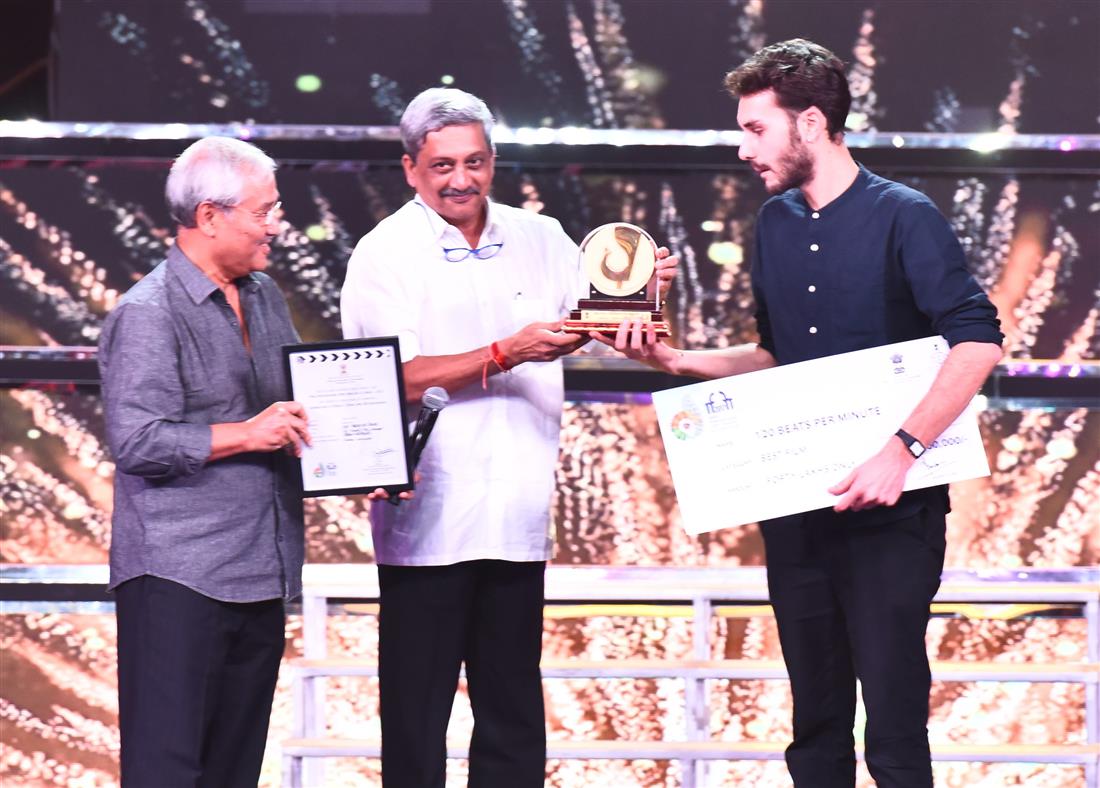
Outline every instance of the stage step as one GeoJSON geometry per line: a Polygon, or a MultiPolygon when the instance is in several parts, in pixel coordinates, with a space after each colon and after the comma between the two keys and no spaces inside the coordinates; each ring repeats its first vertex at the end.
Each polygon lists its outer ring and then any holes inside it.
{"type": "MultiPolygon", "coordinates": [[[[622,678],[739,679],[785,679],[787,675],[782,660],[689,660],[613,659],[600,660],[568,659],[544,659],[541,665],[543,678],[622,678]]],[[[1063,682],[1100,684],[1100,664],[1087,662],[1043,664],[1000,662],[977,662],[933,661],[932,666],[933,681],[1063,682]]],[[[331,676],[377,676],[377,665],[374,661],[360,658],[336,658],[312,659],[298,658],[288,663],[295,677],[312,678],[331,676]]]]}

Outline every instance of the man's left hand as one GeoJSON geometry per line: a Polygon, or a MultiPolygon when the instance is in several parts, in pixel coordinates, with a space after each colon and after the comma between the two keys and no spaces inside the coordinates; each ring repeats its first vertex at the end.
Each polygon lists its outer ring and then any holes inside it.
{"type": "MultiPolygon", "coordinates": [[[[371,492],[367,493],[366,498],[371,501],[380,500],[389,500],[392,498],[384,488],[377,488],[371,492]]],[[[406,491],[398,494],[397,498],[401,500],[411,500],[414,496],[414,491],[406,491]]]]}
{"type": "Polygon", "coordinates": [[[672,256],[669,249],[665,247],[659,247],[656,253],[656,273],[658,280],[658,298],[663,301],[676,277],[679,260],[677,256],[672,256]]]}
{"type": "Polygon", "coordinates": [[[857,511],[878,506],[892,506],[897,502],[903,490],[906,475],[915,460],[902,442],[892,435],[886,445],[874,456],[856,468],[842,481],[829,489],[830,494],[842,496],[834,507],[835,511],[857,511]]]}
{"type": "MultiPolygon", "coordinates": [[[[366,495],[367,499],[371,501],[382,500],[387,500],[393,502],[393,500],[387,491],[382,488],[377,488],[366,495]]],[[[397,498],[401,500],[409,500],[415,497],[415,491],[410,490],[398,494],[397,498]]],[[[422,479],[422,474],[418,471],[414,471],[414,484],[419,483],[422,479]]]]}

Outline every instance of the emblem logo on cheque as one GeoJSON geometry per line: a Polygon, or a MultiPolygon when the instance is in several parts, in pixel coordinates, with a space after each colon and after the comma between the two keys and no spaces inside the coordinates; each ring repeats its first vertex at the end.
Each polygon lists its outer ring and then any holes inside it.
{"type": "Polygon", "coordinates": [[[671,418],[670,427],[674,436],[681,440],[686,440],[697,437],[702,431],[703,425],[701,415],[693,408],[689,406],[677,413],[671,418]]]}

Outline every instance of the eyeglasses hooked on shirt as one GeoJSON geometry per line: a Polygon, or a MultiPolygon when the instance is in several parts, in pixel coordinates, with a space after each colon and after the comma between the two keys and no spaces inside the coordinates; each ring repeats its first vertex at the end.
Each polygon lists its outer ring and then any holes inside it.
{"type": "Polygon", "coordinates": [[[450,262],[460,262],[472,255],[479,260],[486,260],[496,255],[500,250],[504,243],[495,243],[476,248],[456,247],[458,248],[443,248],[443,252],[446,260],[450,262]]]}

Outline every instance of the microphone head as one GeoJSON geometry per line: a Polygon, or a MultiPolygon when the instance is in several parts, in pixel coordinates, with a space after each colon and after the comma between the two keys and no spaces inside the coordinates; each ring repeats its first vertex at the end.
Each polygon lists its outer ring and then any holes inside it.
{"type": "Polygon", "coordinates": [[[422,397],[422,405],[426,408],[434,410],[439,410],[445,407],[449,401],[449,394],[443,387],[434,386],[426,389],[422,397]]]}

